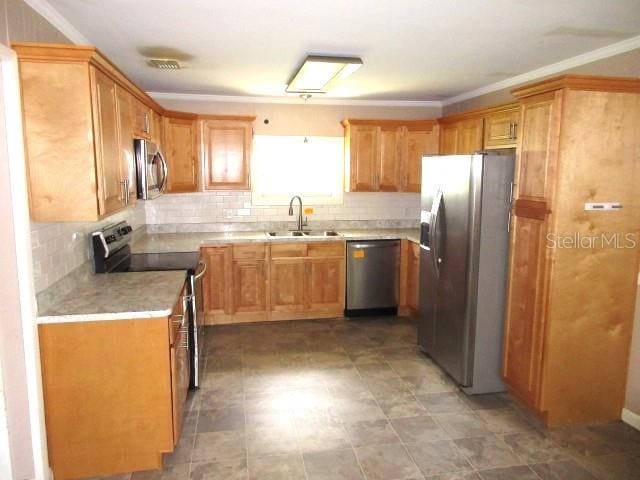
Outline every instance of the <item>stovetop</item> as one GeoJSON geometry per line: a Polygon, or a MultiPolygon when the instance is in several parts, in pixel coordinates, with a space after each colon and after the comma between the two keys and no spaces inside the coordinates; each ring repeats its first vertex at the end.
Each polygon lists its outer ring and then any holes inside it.
{"type": "Polygon", "coordinates": [[[120,270],[121,271],[135,272],[152,271],[187,270],[196,271],[200,255],[196,252],[179,252],[177,253],[157,253],[131,254],[126,262],[122,262],[126,264],[126,269],[120,270]]]}

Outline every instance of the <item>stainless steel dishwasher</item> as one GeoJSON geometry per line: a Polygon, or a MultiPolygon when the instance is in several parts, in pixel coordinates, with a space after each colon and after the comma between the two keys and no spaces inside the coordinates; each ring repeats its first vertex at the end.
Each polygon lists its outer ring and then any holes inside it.
{"type": "Polygon", "coordinates": [[[396,313],[398,304],[399,289],[400,240],[374,240],[370,241],[347,241],[347,274],[346,311],[347,315],[363,314],[376,309],[381,313],[396,313]]]}

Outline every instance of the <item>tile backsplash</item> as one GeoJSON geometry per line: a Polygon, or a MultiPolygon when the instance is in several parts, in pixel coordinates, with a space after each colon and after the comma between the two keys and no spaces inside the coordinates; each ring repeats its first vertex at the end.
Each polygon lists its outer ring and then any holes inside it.
{"type": "MultiPolygon", "coordinates": [[[[151,201],[138,201],[135,207],[119,213],[99,222],[73,223],[31,223],[32,249],[36,292],[41,292],[91,259],[89,234],[103,226],[126,219],[139,234],[145,232],[176,232],[286,229],[293,227],[296,217],[288,216],[288,206],[273,206],[251,205],[251,192],[215,192],[164,195],[151,201]]],[[[310,227],[321,229],[338,228],[403,228],[418,227],[420,195],[413,193],[345,193],[343,205],[313,206],[314,213],[308,217],[310,227]]],[[[297,205],[294,211],[297,216],[297,205]]]]}
{"type": "Polygon", "coordinates": [[[118,213],[98,222],[73,222],[47,223],[31,222],[31,233],[34,279],[36,292],[40,292],[45,289],[89,260],[91,256],[89,233],[109,224],[124,220],[128,221],[134,228],[141,232],[140,227],[145,225],[145,211],[144,202],[137,202],[134,207],[118,213]]]}
{"type": "MultiPolygon", "coordinates": [[[[288,216],[288,207],[280,205],[275,206],[255,205],[251,204],[251,192],[231,192],[217,191],[201,193],[166,195],[145,203],[146,222],[152,230],[169,231],[171,227],[162,228],[163,225],[198,224],[195,230],[206,231],[207,229],[220,230],[222,225],[231,230],[245,230],[252,227],[244,224],[280,224],[284,222],[293,223],[296,217],[288,216]]],[[[343,222],[368,222],[383,221],[409,223],[412,227],[419,218],[420,195],[416,193],[345,193],[342,205],[313,206],[314,212],[308,219],[310,224],[337,225],[343,222]]],[[[297,203],[294,207],[294,214],[297,215],[298,210],[297,203]]]]}

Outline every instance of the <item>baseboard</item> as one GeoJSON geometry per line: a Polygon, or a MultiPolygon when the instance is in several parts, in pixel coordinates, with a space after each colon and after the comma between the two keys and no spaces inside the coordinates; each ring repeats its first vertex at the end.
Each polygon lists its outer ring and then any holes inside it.
{"type": "Polygon", "coordinates": [[[630,411],[632,410],[624,409],[623,408],[621,417],[623,422],[640,431],[640,414],[630,411]]]}

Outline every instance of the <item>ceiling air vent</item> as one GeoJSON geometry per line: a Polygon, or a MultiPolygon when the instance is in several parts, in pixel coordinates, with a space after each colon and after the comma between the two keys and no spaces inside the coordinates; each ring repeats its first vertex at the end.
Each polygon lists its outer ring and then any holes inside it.
{"type": "Polygon", "coordinates": [[[151,59],[147,62],[149,66],[155,68],[169,70],[178,70],[182,68],[180,64],[177,60],[167,59],[151,59]]]}

